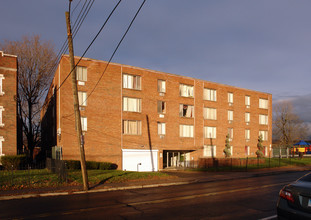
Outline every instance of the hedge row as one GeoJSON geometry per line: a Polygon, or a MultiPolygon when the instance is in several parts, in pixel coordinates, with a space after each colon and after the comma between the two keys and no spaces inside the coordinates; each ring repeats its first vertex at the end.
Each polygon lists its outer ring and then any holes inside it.
{"type": "Polygon", "coordinates": [[[2,156],[0,157],[1,163],[4,168],[4,169],[9,170],[14,169],[12,170],[23,169],[27,162],[27,158],[26,155],[8,155],[6,156],[2,156]]]}
{"type": "MultiPolygon", "coordinates": [[[[109,162],[100,162],[90,161],[86,161],[86,169],[91,169],[108,170],[112,170],[117,169],[117,165],[109,162]]],[[[74,170],[81,169],[81,166],[80,161],[74,160],[67,160],[66,163],[66,168],[69,169],[74,170]]]]}

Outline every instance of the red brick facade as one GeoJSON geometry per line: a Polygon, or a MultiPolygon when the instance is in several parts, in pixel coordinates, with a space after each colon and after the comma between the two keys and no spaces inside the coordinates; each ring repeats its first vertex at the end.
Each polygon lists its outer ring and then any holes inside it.
{"type": "Polygon", "coordinates": [[[17,106],[16,102],[17,88],[17,56],[5,54],[0,50],[0,113],[0,155],[17,155],[17,106]]]}
{"type": "MultiPolygon", "coordinates": [[[[122,166],[122,149],[158,150],[157,161],[158,169],[176,165],[178,161],[184,161],[190,163],[202,157],[210,156],[206,151],[206,145],[216,146],[215,157],[224,157],[223,152],[228,128],[233,128],[233,137],[230,143],[233,147],[233,157],[255,157],[258,141],[259,131],[265,131],[266,139],[263,143],[268,151],[272,142],[272,95],[265,93],[235,87],[187,77],[181,76],[120,64],[110,63],[97,87],[96,84],[106,68],[107,62],[83,58],[78,66],[87,67],[87,81],[78,84],[78,90],[92,96],[87,99],[86,106],[81,106],[81,116],[87,118],[87,131],[85,131],[85,152],[87,160],[112,162],[117,164],[120,170],[122,166]],[[141,130],[138,135],[122,134],[133,128],[124,128],[124,120],[133,120],[140,121],[141,130]],[[140,107],[139,112],[124,111],[124,97],[139,99],[140,107]],[[193,137],[180,137],[180,125],[192,125],[193,137]],[[203,100],[204,88],[216,90],[216,101],[203,100]],[[216,120],[204,119],[204,107],[216,109],[216,120]],[[180,91],[181,84],[192,86],[193,94],[189,97],[182,97],[180,91]],[[129,84],[136,86],[140,83],[140,88],[136,89],[124,88],[124,74],[130,75],[129,84]],[[204,138],[204,130],[206,126],[215,128],[215,136],[208,138],[204,138]],[[166,105],[165,113],[158,114],[158,101],[164,101],[166,105]],[[193,106],[192,112],[185,117],[180,116],[180,110],[193,106]],[[158,122],[165,123],[165,135],[158,135],[158,122]],[[165,92],[158,92],[158,80],[165,80],[165,92]],[[259,108],[259,99],[266,100],[267,109],[259,108]],[[233,104],[228,104],[228,93],[233,93],[233,104]],[[228,110],[233,111],[233,120],[228,121],[228,110]],[[245,123],[245,112],[250,113],[250,121],[245,123]],[[246,140],[245,130],[250,130],[250,139],[246,140]],[[259,124],[259,115],[263,115],[264,124],[259,124]],[[250,104],[246,105],[245,96],[250,96],[250,104]],[[149,120],[149,128],[148,130],[147,116],[149,120]]],[[[71,78],[66,81],[59,90],[55,91],[70,71],[69,57],[66,55],[62,57],[46,100],[46,106],[41,113],[43,127],[42,130],[48,130],[52,138],[50,146],[62,146],[63,159],[79,159],[79,152],[75,130],[71,78]]],[[[185,127],[185,132],[191,134],[187,129],[185,127]]]]}

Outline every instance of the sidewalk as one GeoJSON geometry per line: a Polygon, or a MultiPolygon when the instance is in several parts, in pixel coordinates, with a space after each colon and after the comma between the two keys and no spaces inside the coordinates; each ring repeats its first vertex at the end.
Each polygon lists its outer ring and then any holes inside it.
{"type": "Polygon", "coordinates": [[[5,200],[27,198],[42,196],[52,196],[76,194],[87,193],[111,191],[119,190],[134,189],[168,186],[196,183],[210,182],[225,181],[237,179],[251,178],[256,177],[274,175],[278,175],[292,172],[303,171],[311,171],[311,166],[307,166],[305,167],[290,167],[270,168],[254,170],[246,172],[207,172],[174,170],[166,171],[160,171],[169,174],[169,178],[161,179],[142,180],[136,181],[131,181],[123,183],[108,183],[92,186],[90,186],[90,190],[86,192],[82,190],[82,186],[65,186],[49,188],[42,188],[30,189],[16,190],[0,191],[0,201],[5,200]]]}

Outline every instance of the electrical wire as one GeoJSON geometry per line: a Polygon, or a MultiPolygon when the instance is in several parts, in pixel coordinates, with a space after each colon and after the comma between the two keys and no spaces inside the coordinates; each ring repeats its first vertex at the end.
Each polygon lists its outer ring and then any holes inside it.
{"type": "MultiPolygon", "coordinates": [[[[63,44],[59,52],[56,57],[54,64],[50,69],[50,70],[47,71],[49,76],[52,72],[55,72],[56,68],[60,61],[61,56],[67,51],[68,47],[68,43],[67,45],[68,40],[67,37],[63,44]]],[[[88,6],[86,9],[85,6],[88,0],[85,0],[85,1],[80,11],[78,16],[77,17],[73,26],[74,29],[76,29],[76,24],[78,20],[81,21],[82,17],[80,19],[81,14],[84,14],[87,9],[89,12],[88,6]]],[[[75,31],[75,36],[74,34],[73,39],[76,35],[79,29],[75,31]]],[[[83,22],[84,20],[86,16],[84,16],[83,22]]],[[[80,26],[81,28],[81,24],[82,24],[81,22],[80,26]]]]}
{"type": "Polygon", "coordinates": [[[104,23],[98,32],[89,45],[73,68],[65,78],[58,88],[57,89],[58,91],[65,82],[71,74],[76,67],[77,67],[80,62],[91,46],[95,41],[105,26],[116,9],[121,2],[123,0],[119,0],[119,1],[113,9],[104,23]]]}
{"type": "Polygon", "coordinates": [[[120,46],[125,37],[129,31],[132,25],[140,11],[144,4],[145,4],[146,0],[144,0],[140,6],[132,20],[129,25],[127,29],[123,35],[117,46],[114,51],[109,60],[104,70],[99,79],[90,93],[87,97],[82,104],[87,101],[92,94],[95,90],[102,78],[115,54],[120,46]]]}

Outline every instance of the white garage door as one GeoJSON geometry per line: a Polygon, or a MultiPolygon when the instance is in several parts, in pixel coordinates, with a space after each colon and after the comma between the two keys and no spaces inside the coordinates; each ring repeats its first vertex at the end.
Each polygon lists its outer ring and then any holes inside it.
{"type": "Polygon", "coordinates": [[[128,171],[158,171],[158,150],[151,150],[153,151],[147,150],[126,149],[122,149],[122,169],[128,171]]]}

